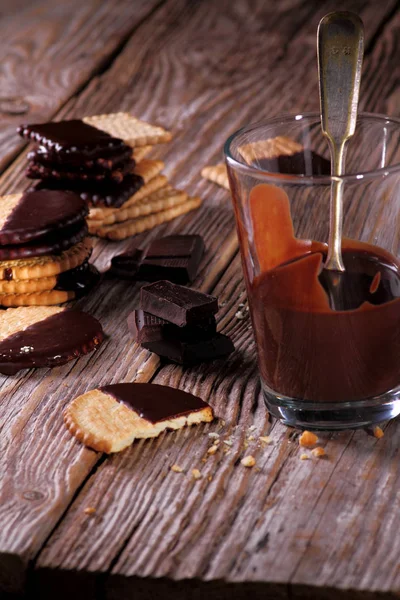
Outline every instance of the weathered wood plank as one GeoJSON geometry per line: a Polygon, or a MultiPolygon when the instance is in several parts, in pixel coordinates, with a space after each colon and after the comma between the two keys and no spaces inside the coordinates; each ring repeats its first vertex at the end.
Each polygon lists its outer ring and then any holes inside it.
{"type": "MultiPolygon", "coordinates": [[[[116,548],[108,548],[104,555],[99,553],[100,548],[104,549],[105,545],[111,541],[111,524],[115,524],[117,521],[127,523],[129,518],[129,526],[133,532],[133,536],[129,539],[131,534],[127,531],[123,532],[117,544],[121,550],[128,541],[127,551],[122,553],[120,561],[115,565],[114,572],[118,573],[146,575],[150,573],[160,575],[165,573],[170,576],[181,577],[193,576],[196,568],[202,577],[207,571],[207,555],[214,542],[212,531],[215,513],[218,519],[217,523],[223,527],[226,514],[222,509],[218,514],[217,508],[212,505],[218,495],[218,486],[221,482],[215,483],[214,494],[209,499],[205,491],[200,499],[193,497],[189,482],[185,485],[181,500],[173,500],[173,492],[181,489],[182,481],[177,484],[172,480],[172,490],[162,487],[162,481],[160,485],[167,495],[169,503],[173,505],[173,515],[178,521],[171,524],[171,529],[168,533],[172,543],[158,550],[160,530],[152,531],[150,527],[150,520],[143,516],[144,510],[148,505],[153,517],[153,522],[159,522],[162,507],[169,505],[161,499],[159,507],[152,496],[151,488],[156,486],[154,476],[158,473],[158,469],[163,469],[169,482],[172,474],[166,471],[169,464],[161,450],[157,456],[163,456],[161,465],[153,463],[151,456],[148,463],[143,463],[137,446],[122,457],[114,457],[111,461],[107,460],[101,467],[94,478],[90,479],[87,485],[77,499],[61,526],[52,538],[48,547],[39,560],[39,566],[47,576],[42,581],[41,591],[48,583],[46,568],[59,567],[65,569],[67,577],[71,576],[67,569],[85,568],[89,570],[104,570],[115,563],[116,548]],[[186,563],[181,557],[185,557],[187,546],[180,546],[180,539],[177,538],[179,531],[178,525],[189,523],[193,508],[198,509],[196,502],[200,502],[203,496],[206,503],[207,509],[211,511],[212,520],[206,523],[211,529],[207,536],[203,539],[202,523],[198,523],[194,538],[201,546],[201,551],[192,571],[187,576],[185,567],[186,563]],[[150,546],[153,552],[156,548],[154,560],[150,556],[150,563],[146,563],[147,555],[139,556],[140,549],[144,552],[143,546],[139,545],[141,540],[145,539],[148,544],[149,536],[152,543],[150,546]],[[99,515],[92,520],[82,513],[83,509],[94,502],[100,503],[99,515]],[[116,501],[120,494],[124,494],[124,498],[130,498],[125,503],[116,501]],[[145,475],[141,474],[138,481],[138,473],[142,465],[146,466],[145,475]],[[187,509],[181,517],[180,513],[181,504],[187,505],[187,509]],[[143,498],[152,504],[142,506],[143,498]],[[79,548],[74,541],[79,535],[79,548]],[[175,555],[174,550],[179,546],[179,552],[175,555]],[[172,559],[168,558],[172,548],[172,559]],[[129,553],[134,546],[133,556],[129,553]],[[133,477],[135,485],[130,485],[133,477]],[[140,510],[135,513],[137,505],[140,510]],[[113,467],[108,470],[110,463],[113,467]],[[103,495],[107,489],[107,496],[103,495]],[[167,555],[162,554],[163,549],[167,555]],[[93,547],[94,537],[96,542],[93,547]],[[155,564],[158,556],[158,564],[155,564]],[[118,478],[116,482],[116,472],[118,478]]],[[[209,127],[207,138],[212,128],[212,137],[206,149],[196,145],[191,134],[183,132],[178,138],[180,147],[177,140],[165,153],[172,164],[176,164],[181,154],[182,142],[187,138],[189,142],[190,154],[185,157],[185,175],[187,171],[186,166],[193,175],[186,178],[175,169],[171,172],[180,182],[184,178],[185,184],[192,185],[197,191],[196,180],[199,168],[199,161],[203,156],[207,158],[213,155],[220,146],[220,139],[217,134],[219,130],[221,137],[227,134],[228,122],[221,123],[221,130],[216,128],[213,122],[213,128],[209,127]]],[[[204,439],[200,435],[200,428],[196,433],[194,438],[186,432],[178,434],[178,439],[174,439],[172,448],[173,452],[172,460],[178,456],[189,457],[194,455],[194,439],[200,450],[204,451],[204,439]]],[[[217,371],[214,375],[217,381],[216,390],[220,392],[218,396],[220,403],[222,397],[227,391],[237,400],[238,388],[234,388],[232,381],[234,377],[241,368],[241,363],[236,363],[234,367],[234,374],[217,371]]],[[[233,101],[237,100],[234,95],[231,100],[226,93],[222,99],[232,110],[226,109],[226,115],[230,120],[231,130],[236,124],[236,120],[243,119],[243,115],[248,116],[246,110],[249,106],[242,107],[236,106],[233,101]],[[231,111],[236,107],[237,113],[233,116],[231,111]]],[[[241,530],[242,540],[246,538],[253,525],[252,501],[247,499],[245,515],[245,524],[241,530]]],[[[191,113],[191,121],[195,130],[207,121],[211,112],[205,115],[201,112],[203,108],[200,103],[191,113]]],[[[300,89],[304,94],[304,102],[307,98],[308,84],[302,91],[300,86],[304,86],[304,73],[296,80],[293,90],[293,94],[287,102],[283,101],[284,107],[292,102],[294,97],[301,98],[300,89]]],[[[257,403],[256,384],[257,379],[254,368],[247,380],[253,381],[254,388],[248,383],[249,389],[246,406],[250,403],[257,403]]],[[[188,374],[186,379],[174,378],[170,380],[191,390],[193,384],[196,388],[195,379],[188,374]]],[[[231,503],[225,506],[231,506],[239,511],[234,503],[234,499],[237,492],[236,483],[228,488],[228,497],[231,503]]],[[[288,444],[287,456],[282,463],[286,464],[286,460],[292,460],[297,469],[298,463],[291,454],[293,446],[288,444]]],[[[230,545],[223,546],[218,555],[219,560],[227,548],[231,549],[232,541],[240,546],[233,535],[229,537],[230,545]]],[[[170,450],[171,436],[166,435],[161,441],[154,442],[158,444],[167,444],[161,448],[170,450]]],[[[202,377],[196,386],[203,385],[204,393],[208,394],[208,387],[212,382],[202,377]]],[[[281,469],[282,464],[278,462],[277,474],[282,478],[286,477],[285,470],[281,469]]],[[[237,262],[229,273],[229,277],[235,273],[240,282],[237,262]]],[[[96,90],[107,87],[107,83],[99,82],[94,84],[96,90]]],[[[223,115],[215,110],[217,105],[211,105],[209,108],[219,117],[223,115]]],[[[166,377],[172,367],[162,371],[159,377],[166,377]]],[[[247,483],[240,488],[246,497],[248,489],[247,483]]],[[[276,439],[281,440],[280,436],[287,434],[287,430],[283,429],[276,439]]],[[[132,110],[131,106],[122,98],[123,106],[132,110]]],[[[196,555],[197,548],[194,544],[190,557],[196,555]]],[[[197,220],[189,219],[185,222],[197,225],[197,220]]],[[[253,481],[254,476],[246,473],[247,480],[253,481]]],[[[133,578],[132,585],[136,592],[137,581],[133,578]]],[[[226,322],[229,333],[231,315],[226,322]]],[[[221,203],[214,215],[224,208],[221,203]]],[[[190,537],[191,532],[188,528],[185,540],[190,537]]],[[[223,278],[223,287],[227,286],[227,279],[223,278]]],[[[226,478],[222,477],[223,485],[225,490],[226,478]]],[[[210,223],[210,213],[208,213],[206,222],[210,223]]],[[[243,348],[247,347],[240,336],[239,341],[243,343],[243,348]]],[[[230,467],[234,473],[235,465],[230,464],[230,467]]],[[[261,410],[262,406],[257,404],[257,410],[261,410]]],[[[221,195],[225,193],[219,191],[214,193],[221,195]]],[[[231,94],[238,92],[234,87],[231,94]]],[[[232,328],[238,325],[233,321],[232,328]]],[[[250,498],[253,489],[250,485],[250,498]]],[[[242,372],[247,373],[245,365],[242,372]]],[[[77,107],[84,101],[79,100],[77,107]]],[[[222,572],[224,565],[223,560],[221,564],[222,572]]],[[[104,255],[106,260],[108,255],[106,251],[104,255]]],[[[110,583],[110,595],[113,588],[110,583]]],[[[258,487],[254,484],[254,489],[258,490],[258,487]]],[[[174,371],[180,371],[175,366],[174,371]]],[[[54,581],[59,581],[57,575],[54,581]]],[[[205,184],[198,184],[199,188],[205,184]]],[[[166,532],[161,529],[165,537],[166,532]]],[[[282,77],[279,84],[282,86],[282,77]]],[[[309,87],[314,88],[314,83],[309,87]]],[[[233,291],[228,286],[227,290],[233,291]]],[[[257,105],[261,102],[257,99],[257,105]]],[[[230,306],[231,312],[234,306],[230,306]]],[[[273,450],[268,448],[267,452],[273,450]]],[[[292,472],[288,470],[288,475],[292,472]]],[[[239,522],[239,517],[235,520],[239,522]]],[[[209,25],[206,21],[205,26],[209,25]]]]}
{"type": "Polygon", "coordinates": [[[45,0],[26,2],[17,11],[10,9],[10,2],[4,2],[0,9],[0,50],[2,58],[0,73],[0,114],[2,122],[0,133],[0,171],[6,166],[23,146],[23,141],[15,135],[15,127],[22,122],[32,122],[48,119],[75,93],[84,85],[91,76],[102,68],[140,21],[158,4],[157,0],[137,0],[134,6],[127,0],[91,0],[82,3],[77,0],[58,3],[45,0]]]}

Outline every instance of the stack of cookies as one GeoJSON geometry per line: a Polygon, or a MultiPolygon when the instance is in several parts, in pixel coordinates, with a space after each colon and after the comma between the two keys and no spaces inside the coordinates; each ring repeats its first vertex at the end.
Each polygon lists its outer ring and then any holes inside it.
{"type": "Polygon", "coordinates": [[[145,159],[154,144],[169,142],[171,134],[162,128],[141,121],[126,113],[116,113],[87,117],[77,120],[21,126],[18,130],[21,136],[35,142],[37,146],[29,155],[30,162],[26,176],[41,181],[34,187],[42,189],[58,189],[75,191],[89,206],[88,226],[91,234],[114,240],[121,240],[154,227],[197,208],[201,202],[199,198],[190,198],[187,193],[171,187],[162,172],[164,165],[162,161],[145,159]]]}
{"type": "Polygon", "coordinates": [[[0,209],[0,306],[13,307],[36,305],[51,305],[58,304],[71,300],[88,292],[99,281],[99,274],[96,268],[88,262],[92,249],[91,241],[87,236],[87,226],[85,221],[88,211],[86,204],[78,195],[68,191],[46,190],[33,190],[25,193],[6,195],[1,198],[0,209]]]}
{"type": "Polygon", "coordinates": [[[218,300],[214,297],[165,280],[161,280],[141,288],[141,306],[139,310],[135,310],[128,318],[128,328],[138,344],[162,357],[183,365],[193,365],[204,361],[208,361],[228,355],[234,351],[234,345],[228,336],[217,333],[215,315],[218,310],[218,300]]]}

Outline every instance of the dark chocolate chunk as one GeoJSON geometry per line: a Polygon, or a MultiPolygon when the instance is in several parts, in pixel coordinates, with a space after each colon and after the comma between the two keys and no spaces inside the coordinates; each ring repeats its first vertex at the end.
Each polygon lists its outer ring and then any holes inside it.
{"type": "Polygon", "coordinates": [[[40,146],[28,153],[27,157],[30,161],[56,170],[60,165],[65,170],[72,170],[79,168],[90,170],[98,168],[109,170],[113,170],[124,164],[132,158],[132,148],[127,147],[116,154],[109,157],[99,157],[92,159],[88,159],[81,155],[75,155],[64,156],[57,153],[51,152],[45,147],[40,146]]]}
{"type": "Polygon", "coordinates": [[[184,285],[194,280],[205,249],[202,237],[198,235],[173,235],[154,240],[144,251],[144,255],[138,264],[138,248],[133,249],[113,258],[112,263],[112,271],[116,274],[123,277],[152,282],[162,279],[184,285]]]}
{"type": "Polygon", "coordinates": [[[58,254],[64,251],[83,240],[88,235],[88,228],[85,220],[83,219],[75,224],[48,234],[25,244],[6,245],[0,246],[0,260],[12,260],[24,258],[41,256],[51,254],[58,254]]]}
{"type": "MultiPolygon", "coordinates": [[[[103,341],[104,336],[101,324],[92,316],[84,312],[73,310],[66,310],[39,321],[23,330],[0,341],[0,373],[11,375],[22,369],[36,367],[53,367],[67,362],[92,351],[103,341]]],[[[1,318],[7,319],[8,311],[4,311],[1,318]]],[[[15,311],[19,309],[7,309],[15,311]]]]}
{"type": "Polygon", "coordinates": [[[134,310],[128,317],[128,328],[132,335],[139,344],[150,342],[159,342],[171,340],[190,342],[210,339],[216,335],[216,323],[214,315],[193,325],[188,325],[184,327],[179,327],[165,320],[150,314],[141,310],[134,310]]]}
{"type": "Polygon", "coordinates": [[[215,297],[163,280],[141,287],[141,309],[164,319],[179,326],[183,326],[196,323],[215,314],[218,310],[218,301],[215,297]]]}
{"type": "Polygon", "coordinates": [[[63,272],[57,276],[57,283],[54,289],[58,290],[75,292],[75,299],[79,298],[87,294],[99,283],[101,276],[97,268],[86,260],[86,261],[77,267],[68,271],[63,272]]]}
{"type": "Polygon", "coordinates": [[[82,154],[90,159],[99,156],[104,156],[104,152],[108,150],[120,151],[128,146],[121,139],[113,137],[105,132],[89,125],[80,120],[67,120],[69,121],[51,122],[40,124],[22,125],[17,130],[22,137],[29,139],[47,148],[53,152],[62,152],[68,154],[82,154]]]}
{"type": "MultiPolygon", "coordinates": [[[[134,174],[130,174],[125,176],[121,183],[117,183],[113,181],[95,182],[89,182],[85,181],[77,182],[68,182],[68,189],[72,190],[77,194],[91,206],[101,206],[117,208],[121,206],[144,185],[144,181],[141,176],[134,174]]],[[[33,189],[39,189],[54,190],[65,189],[66,183],[54,180],[45,180],[37,183],[33,189]]]]}
{"type": "Polygon", "coordinates": [[[124,164],[120,165],[112,171],[99,167],[93,169],[77,168],[73,170],[67,169],[61,166],[48,167],[38,163],[31,162],[26,171],[26,177],[33,179],[42,179],[49,180],[53,179],[63,181],[68,187],[68,182],[98,182],[102,183],[106,181],[121,183],[126,175],[130,173],[135,165],[134,159],[128,159],[124,164]]]}
{"type": "Polygon", "coordinates": [[[133,410],[142,418],[154,423],[175,418],[208,408],[210,406],[198,397],[178,389],[162,385],[142,383],[123,383],[119,384],[110,385],[99,388],[99,390],[113,397],[133,410]]]}
{"type": "Polygon", "coordinates": [[[59,191],[33,190],[22,194],[17,204],[9,214],[0,230],[0,245],[15,244],[21,244],[41,237],[47,234],[80,222],[88,214],[88,208],[80,197],[72,192],[59,191]]]}
{"type": "Polygon", "coordinates": [[[326,159],[320,155],[310,150],[306,149],[291,155],[282,155],[272,158],[265,158],[255,161],[256,166],[264,170],[271,172],[309,176],[318,175],[331,175],[331,169],[330,160],[326,159]]]}
{"type": "Polygon", "coordinates": [[[234,346],[230,338],[222,334],[218,333],[210,339],[187,341],[176,339],[165,339],[158,341],[145,342],[140,345],[145,348],[153,352],[162,357],[183,365],[192,365],[203,362],[214,360],[228,355],[234,351],[234,346]]]}

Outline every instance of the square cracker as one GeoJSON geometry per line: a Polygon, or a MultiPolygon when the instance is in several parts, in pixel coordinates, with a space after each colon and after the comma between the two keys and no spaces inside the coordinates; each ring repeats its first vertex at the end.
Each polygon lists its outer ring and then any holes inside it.
{"type": "Polygon", "coordinates": [[[202,177],[225,188],[225,189],[229,190],[229,183],[227,169],[226,165],[223,163],[212,166],[207,166],[202,169],[201,174],[202,177]]]}
{"type": "Polygon", "coordinates": [[[102,226],[96,229],[95,235],[112,240],[122,240],[142,232],[153,228],[197,208],[201,205],[201,199],[197,197],[189,197],[186,201],[178,205],[156,213],[141,217],[124,221],[120,223],[102,226]]]}
{"type": "Polygon", "coordinates": [[[144,121],[139,120],[128,113],[120,112],[119,113],[105,114],[82,118],[85,123],[108,133],[112,136],[122,139],[128,145],[132,147],[151,145],[170,141],[172,134],[161,127],[152,125],[144,121]]]}
{"type": "Polygon", "coordinates": [[[91,233],[95,232],[97,228],[128,220],[162,211],[184,203],[188,199],[188,194],[183,191],[175,189],[171,186],[167,185],[134,204],[127,207],[124,206],[110,213],[99,220],[88,219],[89,231],[91,233]]]}

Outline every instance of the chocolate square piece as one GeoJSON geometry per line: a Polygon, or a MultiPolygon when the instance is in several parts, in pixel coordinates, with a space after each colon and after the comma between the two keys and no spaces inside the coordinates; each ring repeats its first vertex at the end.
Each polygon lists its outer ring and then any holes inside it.
{"type": "Polygon", "coordinates": [[[145,311],[162,318],[181,327],[187,325],[196,323],[212,316],[218,311],[218,300],[214,297],[170,282],[165,280],[141,287],[141,308],[145,311]]]}
{"type": "Polygon", "coordinates": [[[162,357],[183,365],[193,365],[202,362],[210,361],[228,355],[234,351],[234,346],[230,338],[222,334],[217,333],[213,338],[207,340],[191,341],[185,341],[177,339],[171,339],[159,341],[145,342],[141,346],[162,357]]]}
{"type": "Polygon", "coordinates": [[[205,248],[203,238],[198,235],[173,235],[154,240],[143,252],[142,262],[138,265],[136,248],[112,259],[112,271],[116,274],[123,277],[152,282],[163,279],[183,285],[193,281],[197,273],[205,248]]]}
{"type": "Polygon", "coordinates": [[[193,325],[189,325],[185,327],[179,327],[163,319],[150,314],[141,310],[134,310],[128,317],[128,328],[137,343],[142,344],[150,342],[167,342],[173,340],[192,342],[210,339],[216,335],[216,323],[214,315],[193,325]]]}

